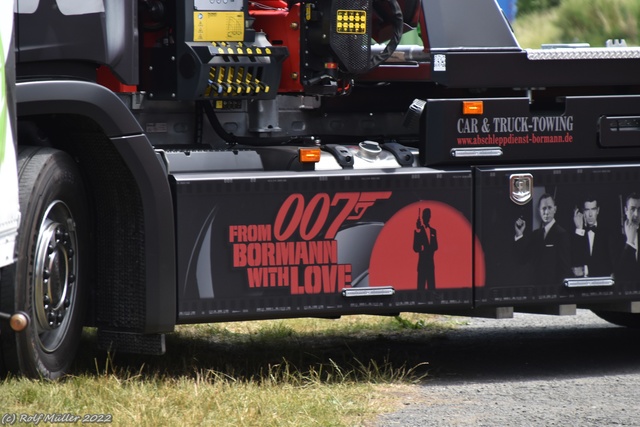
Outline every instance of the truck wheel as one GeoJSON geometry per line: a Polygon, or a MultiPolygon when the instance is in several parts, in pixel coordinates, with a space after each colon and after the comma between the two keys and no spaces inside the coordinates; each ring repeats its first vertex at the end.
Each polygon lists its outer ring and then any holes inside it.
{"type": "Polygon", "coordinates": [[[640,328],[640,313],[609,312],[611,311],[593,311],[594,314],[606,321],[616,325],[621,326],[632,328],[640,328]]]}
{"type": "Polygon", "coordinates": [[[89,223],[84,185],[77,165],[66,153],[47,147],[23,147],[18,154],[18,167],[20,191],[20,204],[22,216],[17,244],[18,262],[2,271],[0,286],[0,306],[4,312],[25,311],[31,320],[26,330],[16,333],[3,326],[1,339],[4,367],[7,371],[38,378],[56,379],[68,372],[74,358],[82,332],[87,282],[87,268],[91,258],[88,253],[89,223]]]}

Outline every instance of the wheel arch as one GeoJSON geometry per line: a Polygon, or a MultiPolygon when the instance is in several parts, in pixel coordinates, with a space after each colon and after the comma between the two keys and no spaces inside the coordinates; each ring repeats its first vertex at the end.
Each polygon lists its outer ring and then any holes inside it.
{"type": "Polygon", "coordinates": [[[91,296],[89,324],[109,330],[121,330],[142,333],[159,333],[172,331],[176,321],[175,247],[173,201],[165,169],[136,119],[121,99],[111,91],[94,83],[78,81],[38,81],[34,82],[21,82],[16,85],[17,114],[19,122],[18,144],[48,145],[65,151],[76,159],[84,176],[93,216],[95,249],[94,286],[91,296]]]}

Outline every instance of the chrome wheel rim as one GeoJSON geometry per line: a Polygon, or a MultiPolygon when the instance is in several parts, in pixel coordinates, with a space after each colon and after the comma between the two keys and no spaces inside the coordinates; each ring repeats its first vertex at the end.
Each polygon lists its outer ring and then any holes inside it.
{"type": "Polygon", "coordinates": [[[78,240],[73,217],[69,208],[64,202],[56,200],[49,205],[44,216],[36,244],[34,267],[34,292],[33,297],[35,320],[35,326],[40,346],[46,352],[50,353],[55,351],[63,342],[68,330],[76,297],[76,284],[78,272],[78,240]]]}

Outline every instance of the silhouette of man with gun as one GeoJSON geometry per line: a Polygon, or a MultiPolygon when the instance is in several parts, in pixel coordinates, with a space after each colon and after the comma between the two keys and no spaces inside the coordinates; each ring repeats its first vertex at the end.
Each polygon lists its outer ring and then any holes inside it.
{"type": "Polygon", "coordinates": [[[416,227],[414,231],[413,248],[414,252],[418,253],[419,257],[417,269],[418,273],[418,288],[419,290],[426,286],[426,290],[433,291],[436,289],[435,276],[434,253],[438,250],[437,234],[435,229],[430,226],[431,212],[430,208],[425,208],[420,216],[420,210],[418,213],[418,218],[416,222],[416,227]]]}

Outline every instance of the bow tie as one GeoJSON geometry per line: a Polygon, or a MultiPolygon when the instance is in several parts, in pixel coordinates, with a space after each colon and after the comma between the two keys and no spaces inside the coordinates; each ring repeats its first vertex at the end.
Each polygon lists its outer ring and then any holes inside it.
{"type": "Polygon", "coordinates": [[[597,228],[597,226],[586,226],[585,229],[587,231],[593,231],[595,232],[597,228]]]}

